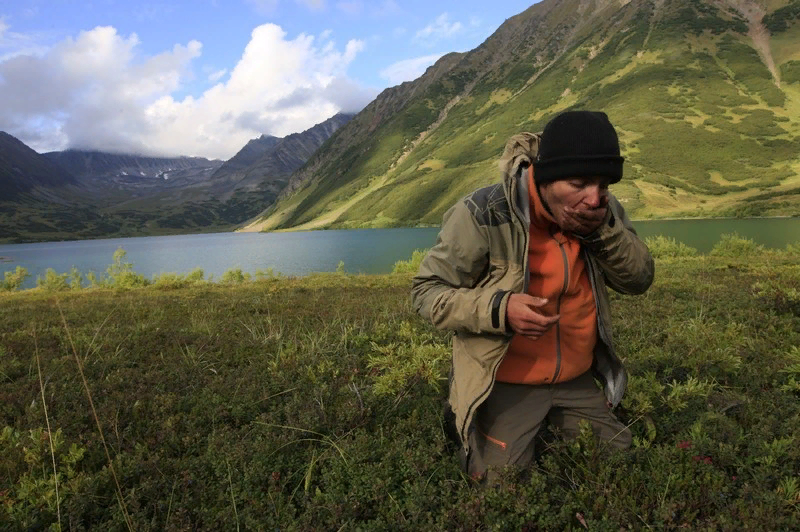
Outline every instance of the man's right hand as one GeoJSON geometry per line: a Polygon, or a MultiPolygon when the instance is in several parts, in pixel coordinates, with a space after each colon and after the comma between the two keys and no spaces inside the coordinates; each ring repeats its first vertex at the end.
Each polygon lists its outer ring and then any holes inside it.
{"type": "Polygon", "coordinates": [[[514,332],[533,339],[537,339],[550,329],[560,319],[560,315],[550,316],[543,315],[539,310],[542,307],[547,304],[548,300],[544,298],[536,297],[526,294],[518,294],[514,293],[509,296],[507,307],[506,317],[507,323],[514,332]]]}

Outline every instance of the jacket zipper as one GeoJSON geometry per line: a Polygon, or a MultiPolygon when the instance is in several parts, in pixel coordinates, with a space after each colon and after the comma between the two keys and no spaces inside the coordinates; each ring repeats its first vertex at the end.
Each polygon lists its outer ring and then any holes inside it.
{"type": "MultiPolygon", "coordinates": [[[[557,299],[556,314],[560,314],[560,307],[562,299],[568,289],[569,281],[569,268],[568,259],[562,243],[553,237],[558,243],[561,252],[564,266],[564,281],[562,290],[557,299]]],[[[552,381],[554,384],[557,380],[561,370],[561,361],[562,357],[561,350],[560,327],[560,321],[555,324],[556,330],[556,366],[552,381]]]]}
{"type": "Polygon", "coordinates": [[[584,257],[584,261],[589,271],[589,277],[596,308],[598,331],[600,338],[607,346],[613,354],[613,347],[607,337],[602,322],[595,276],[595,269],[590,256],[585,250],[582,250],[584,257]]]}
{"type": "MultiPolygon", "coordinates": [[[[482,403],[491,391],[495,382],[496,373],[505,355],[505,352],[492,367],[492,375],[488,387],[480,394],[475,399],[468,408],[460,431],[460,435],[462,439],[462,445],[468,445],[468,434],[465,434],[467,426],[467,422],[470,418],[473,410],[477,404],[482,403]]],[[[528,277],[527,272],[529,266],[528,263],[529,229],[519,212],[518,207],[512,204],[511,206],[515,216],[522,227],[524,236],[523,243],[523,293],[527,293],[527,281],[528,277]]],[[[517,191],[511,191],[510,197],[514,197],[517,191]]],[[[506,353],[510,345],[510,341],[505,347],[506,353]]]]}

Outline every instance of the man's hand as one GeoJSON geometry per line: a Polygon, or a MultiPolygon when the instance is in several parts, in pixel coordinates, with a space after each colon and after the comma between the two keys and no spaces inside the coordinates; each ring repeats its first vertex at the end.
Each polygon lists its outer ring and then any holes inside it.
{"type": "Polygon", "coordinates": [[[590,209],[577,209],[569,207],[564,207],[563,211],[564,215],[562,220],[558,221],[563,232],[569,232],[581,236],[587,236],[596,230],[602,223],[606,216],[608,208],[607,202],[599,207],[590,209]]]}
{"type": "Polygon", "coordinates": [[[526,294],[510,294],[506,314],[508,324],[514,332],[533,339],[537,339],[550,329],[560,319],[560,315],[547,317],[537,310],[546,304],[548,300],[544,298],[536,297],[526,294]]]}

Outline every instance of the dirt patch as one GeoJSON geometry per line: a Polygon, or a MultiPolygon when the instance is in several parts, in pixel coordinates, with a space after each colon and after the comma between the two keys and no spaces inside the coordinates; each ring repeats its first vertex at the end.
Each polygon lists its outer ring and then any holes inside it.
{"type": "Polygon", "coordinates": [[[776,85],[780,88],[780,76],[772,55],[770,43],[770,34],[762,20],[766,13],[766,9],[754,0],[725,0],[724,3],[735,9],[739,13],[747,20],[749,30],[748,35],[753,42],[754,47],[757,51],[762,60],[769,70],[776,85]]]}

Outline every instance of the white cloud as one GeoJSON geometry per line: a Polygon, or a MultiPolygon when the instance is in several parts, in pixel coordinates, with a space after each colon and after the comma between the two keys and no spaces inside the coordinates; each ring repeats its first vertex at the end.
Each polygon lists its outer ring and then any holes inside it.
{"type": "Polygon", "coordinates": [[[19,55],[0,62],[0,130],[8,131],[39,151],[70,147],[164,155],[198,155],[220,158],[230,157],[250,139],[264,133],[282,136],[309,128],[340,111],[358,111],[375,96],[376,91],[359,86],[346,77],[347,67],[364,48],[363,41],[351,40],[343,48],[330,41],[323,43],[304,33],[291,40],[279,26],[267,24],[255,28],[239,62],[230,70],[207,70],[214,85],[201,94],[176,99],[174,95],[191,76],[192,61],[201,55],[202,44],[194,40],[149,58],[140,57],[138,37],[134,34],[124,37],[111,27],[99,27],[58,43],[41,56],[19,55]]]}
{"type": "Polygon", "coordinates": [[[216,82],[220,80],[229,71],[226,69],[222,69],[213,72],[208,75],[208,80],[212,82],[216,82]]]}
{"type": "Polygon", "coordinates": [[[424,73],[425,69],[437,61],[443,54],[435,54],[427,56],[403,60],[395,63],[382,70],[379,75],[391,84],[396,85],[406,81],[410,81],[416,79],[424,73]]]}
{"type": "Polygon", "coordinates": [[[33,55],[40,55],[46,51],[47,47],[43,46],[41,42],[46,39],[46,35],[42,33],[30,34],[22,34],[10,31],[10,25],[6,22],[4,17],[0,17],[0,62],[4,61],[15,56],[24,54],[33,55]]]}
{"type": "Polygon", "coordinates": [[[450,38],[463,30],[463,25],[459,22],[450,22],[450,18],[448,13],[443,13],[436,18],[434,22],[430,24],[416,33],[412,41],[419,44],[430,46],[443,39],[450,38]]]}

